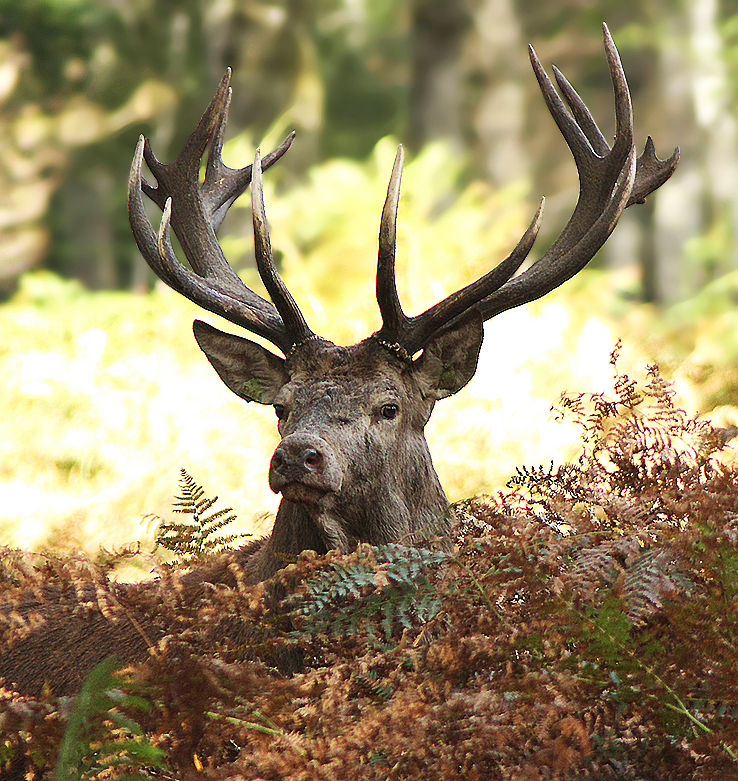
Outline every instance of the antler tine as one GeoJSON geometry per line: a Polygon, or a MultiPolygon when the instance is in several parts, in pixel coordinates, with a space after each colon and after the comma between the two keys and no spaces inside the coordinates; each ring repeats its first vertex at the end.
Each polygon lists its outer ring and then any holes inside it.
{"type": "Polygon", "coordinates": [[[530,226],[509,258],[478,281],[453,294],[416,317],[400,321],[395,333],[390,334],[386,318],[382,330],[376,335],[386,341],[390,335],[411,355],[423,347],[434,333],[449,326],[468,309],[476,307],[485,321],[501,312],[539,298],[557,287],[580,271],[603,245],[626,207],[643,199],[667,180],[678,163],[678,150],[666,162],[656,158],[650,137],[641,157],[637,161],[633,141],[633,122],[630,95],[618,53],[606,25],[603,25],[604,46],[608,60],[615,100],[616,134],[613,146],[609,146],[583,101],[560,72],[553,68],[562,97],[558,94],[532,48],[530,52],[531,63],[548,108],[572,153],[579,174],[580,194],[572,216],[560,235],[538,261],[520,275],[513,277],[532,247],[540,224],[543,202],[530,226]]]}
{"type": "MultiPolygon", "coordinates": [[[[585,104],[566,78],[554,65],[552,69],[562,94],[571,111],[575,121],[575,126],[580,129],[596,154],[603,157],[609,153],[610,148],[605,138],[594,121],[585,104]]],[[[539,83],[543,82],[544,95],[548,94],[552,87],[532,47],[529,47],[529,55],[535,71],[539,79],[539,83]]]]}
{"type": "MultiPolygon", "coordinates": [[[[142,179],[141,190],[163,210],[167,197],[173,197],[173,205],[171,225],[193,270],[201,276],[238,288],[243,283],[228,264],[218,244],[215,233],[233,202],[245,191],[251,181],[252,169],[250,165],[241,169],[231,169],[222,162],[221,154],[231,97],[231,70],[228,69],[211,101],[177,159],[168,165],[157,160],[147,139],[144,148],[144,159],[158,183],[155,188],[142,179]],[[198,183],[202,156],[209,147],[209,151],[204,182],[198,183]]],[[[265,158],[264,169],[278,160],[288,149],[295,134],[290,134],[280,146],[265,158]]]]}
{"type": "Polygon", "coordinates": [[[171,198],[166,201],[158,235],[154,230],[145,212],[139,186],[143,156],[144,140],[141,136],[135,153],[129,179],[128,201],[129,217],[136,242],[142,254],[154,272],[168,285],[207,310],[217,314],[242,327],[267,339],[286,354],[290,349],[292,344],[274,305],[246,288],[253,298],[248,302],[234,296],[227,290],[187,269],[177,258],[172,248],[168,232],[172,211],[171,198]]]}
{"type": "MultiPolygon", "coordinates": [[[[633,141],[633,117],[629,91],[618,53],[607,29],[603,24],[605,50],[608,58],[615,99],[616,137],[611,150],[583,101],[560,72],[556,72],[557,81],[572,111],[570,114],[544,70],[534,51],[530,48],[531,63],[550,112],[569,147],[576,164],[580,182],[580,195],[572,216],[559,237],[544,256],[555,257],[565,252],[592,227],[593,223],[601,216],[607,203],[611,202],[615,185],[621,172],[626,168],[629,155],[634,154],[633,141]]],[[[609,233],[601,237],[603,244],[609,233]]],[[[571,271],[576,273],[581,267],[571,271]]]]}
{"type": "MultiPolygon", "coordinates": [[[[252,179],[252,165],[239,169],[232,169],[224,164],[221,157],[227,122],[231,92],[229,88],[227,102],[218,114],[210,145],[202,191],[212,210],[211,225],[213,230],[217,230],[231,205],[248,187],[252,179]]],[[[262,170],[267,170],[289,149],[296,134],[292,131],[277,148],[262,158],[262,170]]]]}
{"type": "MultiPolygon", "coordinates": [[[[659,188],[673,174],[679,161],[679,151],[678,147],[668,160],[662,161],[656,157],[652,138],[648,136],[643,153],[637,160],[636,177],[627,206],[637,203],[644,203],[647,195],[659,188]]],[[[593,148],[594,152],[603,157],[610,151],[609,145],[593,120],[582,100],[560,71],[554,65],[553,69],[558,84],[578,124],[582,129],[593,148]]]]}
{"type": "Polygon", "coordinates": [[[221,120],[227,117],[231,94],[230,83],[232,72],[228,67],[213,97],[194,130],[189,137],[176,162],[165,166],[157,160],[147,140],[144,155],[147,165],[156,178],[159,186],[154,188],[142,179],[140,189],[163,210],[169,195],[162,179],[166,180],[166,172],[175,170],[180,178],[188,181],[199,175],[200,161],[214,134],[221,120]]]}
{"type": "Polygon", "coordinates": [[[375,334],[378,340],[392,344],[398,343],[411,355],[418,351],[435,331],[479,302],[509,279],[519,268],[529,253],[536,238],[542,219],[544,200],[543,198],[531,224],[511,254],[506,259],[480,279],[441,301],[422,314],[409,319],[403,312],[396,287],[395,274],[396,226],[404,152],[401,145],[396,156],[380,223],[376,292],[376,296],[382,319],[382,328],[375,334]]]}
{"type": "Polygon", "coordinates": [[[530,252],[535,241],[542,221],[545,199],[541,199],[538,210],[529,226],[510,255],[480,279],[445,298],[421,314],[410,318],[403,316],[404,320],[398,329],[390,329],[383,315],[383,326],[375,336],[381,341],[400,344],[411,357],[424,346],[432,335],[486,298],[490,292],[498,289],[516,273],[530,252]]]}
{"type": "MultiPolygon", "coordinates": [[[[218,243],[215,233],[233,202],[251,183],[253,166],[232,170],[222,162],[221,156],[231,94],[229,69],[223,78],[216,93],[178,158],[171,164],[162,164],[155,157],[147,139],[141,138],[134,156],[129,179],[129,217],[134,236],[143,256],[154,271],[169,285],[203,307],[255,333],[262,335],[286,353],[292,348],[293,341],[275,305],[248,288],[229,265],[218,243]],[[143,206],[141,192],[146,193],[165,213],[158,240],[143,206]],[[175,231],[192,270],[182,265],[172,250],[167,231],[170,225],[175,231]],[[141,175],[143,159],[157,180],[157,187],[150,186],[141,175]],[[209,152],[204,181],[200,185],[199,174],[202,155],[209,147],[209,152]]],[[[263,160],[263,168],[271,166],[288,150],[294,136],[294,132],[263,160]]]]}
{"type": "Polygon", "coordinates": [[[277,272],[273,257],[263,199],[262,168],[259,150],[257,149],[254,162],[251,193],[256,262],[260,276],[283,321],[293,347],[315,336],[283,281],[277,272]]]}
{"type": "Polygon", "coordinates": [[[612,148],[607,144],[582,100],[560,73],[556,74],[559,86],[572,112],[567,111],[531,48],[531,60],[549,109],[568,145],[577,166],[580,183],[580,195],[573,214],[561,234],[539,260],[524,273],[508,282],[478,306],[485,320],[499,313],[539,298],[565,282],[581,270],[597,252],[610,235],[624,209],[629,205],[636,174],[636,157],[633,142],[633,125],[630,95],[618,53],[607,27],[603,25],[604,44],[609,64],[615,99],[616,135],[612,148]]]}
{"type": "Polygon", "coordinates": [[[648,136],[644,151],[637,161],[636,174],[635,180],[627,206],[636,203],[640,204],[645,203],[646,197],[666,182],[674,172],[678,164],[680,155],[679,148],[676,148],[671,157],[664,161],[660,160],[656,155],[652,138],[648,136]]]}
{"type": "Polygon", "coordinates": [[[404,154],[403,148],[400,144],[397,151],[380,222],[378,259],[376,281],[376,297],[383,323],[382,336],[394,339],[408,320],[402,309],[396,286],[395,270],[396,228],[404,154]]]}

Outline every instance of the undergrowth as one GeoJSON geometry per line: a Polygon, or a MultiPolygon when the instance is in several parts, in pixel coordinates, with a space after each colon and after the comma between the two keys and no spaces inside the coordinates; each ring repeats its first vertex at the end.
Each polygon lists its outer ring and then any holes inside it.
{"type": "MultiPolygon", "coordinates": [[[[105,745],[105,778],[384,779],[738,779],[738,473],[729,465],[719,433],[682,411],[655,366],[640,384],[617,370],[617,349],[613,352],[614,394],[564,394],[554,409],[581,427],[583,449],[576,463],[520,468],[505,492],[456,504],[455,552],[452,556],[398,545],[360,546],[351,554],[305,552],[268,582],[246,589],[234,558],[232,584],[186,598],[186,568],[164,568],[157,591],[137,591],[128,601],[98,572],[94,604],[115,612],[107,593],[115,594],[122,612],[143,612],[170,632],[152,646],[148,662],[116,673],[115,719],[105,698],[85,711],[88,727],[81,732],[68,699],[3,691],[1,760],[39,778],[59,761],[61,744],[69,756],[89,757],[96,745],[105,745]]],[[[17,556],[2,565],[5,595],[28,591],[50,572],[17,556]]],[[[81,591],[79,569],[56,566],[54,578],[81,591]]],[[[5,610],[6,638],[21,631],[19,616],[5,610]]]]}
{"type": "Polygon", "coordinates": [[[398,629],[412,630],[433,620],[442,608],[442,600],[430,573],[448,558],[445,554],[424,549],[416,549],[393,543],[375,547],[360,546],[357,559],[347,562],[343,556],[330,562],[327,567],[308,579],[287,602],[297,625],[294,635],[318,637],[326,633],[343,635],[360,633],[368,642],[381,645],[389,642],[398,629]]]}
{"type": "Polygon", "coordinates": [[[120,666],[113,656],[98,665],[91,671],[74,703],[60,746],[55,771],[56,781],[73,781],[96,778],[107,772],[114,773],[119,768],[127,769],[132,765],[143,765],[153,770],[164,768],[164,752],[151,744],[132,714],[150,709],[150,702],[122,689],[114,671],[120,666]]]}

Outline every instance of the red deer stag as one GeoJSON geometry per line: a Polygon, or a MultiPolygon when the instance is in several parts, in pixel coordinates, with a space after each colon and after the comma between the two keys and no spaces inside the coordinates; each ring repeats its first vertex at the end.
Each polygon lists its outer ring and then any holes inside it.
{"type": "MultiPolygon", "coordinates": [[[[257,152],[253,166],[233,171],[220,158],[230,100],[229,71],[180,156],[170,165],[159,163],[145,138],[138,143],[129,180],[129,216],[138,247],[152,269],[166,283],[202,307],[269,341],[284,354],[283,358],[249,340],[220,331],[198,320],[194,324],[195,339],[225,384],[242,399],[273,405],[282,439],[271,460],[268,483],[283,496],[271,535],[234,552],[251,584],[271,576],[289,558],[305,549],[350,551],[357,542],[418,541],[445,536],[449,505],[435,472],[423,432],[436,401],[459,391],[475,373],[485,320],[543,296],[579,272],[606,241],[626,206],[642,201],[669,178],[678,162],[678,150],[666,162],[656,158],[650,137],[640,158],[635,153],[630,96],[618,54],[606,27],[603,35],[615,96],[616,136],[610,148],[579,96],[559,72],[554,71],[563,101],[530,48],[531,63],[548,107],[574,157],[580,180],[579,202],[562,233],[536,263],[515,276],[530,251],[541,223],[542,205],[511,255],[486,275],[412,318],[404,314],[395,285],[395,234],[403,155],[397,154],[380,222],[376,296],[383,323],[379,331],[352,347],[338,346],[313,332],[275,268],[263,202],[262,170],[277,161],[291,145],[292,135],[262,160],[257,152]],[[257,267],[272,302],[249,290],[228,264],[214,235],[229,208],[251,183],[251,191],[257,267]],[[144,211],[142,191],[164,211],[158,232],[154,230],[144,211]],[[179,262],[169,241],[171,225],[192,268],[179,262]],[[158,185],[153,187],[141,176],[144,159],[158,185]],[[199,183],[200,158],[210,150],[203,182],[199,183]]],[[[191,584],[227,580],[227,561],[199,568],[186,577],[191,584]]],[[[18,648],[12,665],[3,665],[11,680],[18,680],[23,655],[18,648]]],[[[127,645],[113,639],[97,654],[100,658],[127,645]]]]}
{"type": "Polygon", "coordinates": [[[543,204],[512,254],[483,277],[412,318],[403,313],[395,285],[395,234],[403,154],[398,150],[380,223],[376,295],[382,318],[381,330],[356,345],[342,348],[313,332],[275,268],[262,195],[262,169],[276,161],[289,147],[292,136],[267,157],[240,171],[227,168],[220,159],[230,96],[228,73],[180,157],[168,166],[157,161],[146,139],[140,140],[129,180],[129,219],[141,253],[160,278],[199,305],[270,341],[285,355],[284,359],[248,340],[194,321],[195,339],[225,384],[242,399],[274,405],[282,440],[270,461],[269,484],[283,496],[271,536],[253,549],[248,571],[254,581],[267,577],[281,565],[282,557],[307,548],[350,550],[359,540],[374,544],[403,539],[413,541],[444,533],[448,503],[433,467],[423,431],[436,401],[459,391],[474,375],[483,336],[482,321],[547,294],[581,270],[608,238],[625,207],[641,201],[669,177],[677,164],[677,152],[666,162],[656,159],[650,137],[642,156],[636,159],[629,92],[616,49],[605,27],[605,44],[615,95],[617,130],[611,149],[580,98],[558,70],[555,75],[569,112],[531,49],[530,58],[547,105],[572,152],[579,174],[581,196],[562,234],[533,266],[513,277],[531,250],[541,221],[543,204]],[[266,301],[246,286],[227,263],[214,235],[226,212],[250,181],[257,268],[272,301],[266,301]],[[158,235],[144,214],[142,191],[164,211],[158,235]],[[167,234],[172,225],[192,269],[187,269],[174,254],[167,234]],[[140,175],[144,159],[159,185],[153,188],[140,175]],[[204,183],[197,182],[201,157],[210,148],[204,183]]]}

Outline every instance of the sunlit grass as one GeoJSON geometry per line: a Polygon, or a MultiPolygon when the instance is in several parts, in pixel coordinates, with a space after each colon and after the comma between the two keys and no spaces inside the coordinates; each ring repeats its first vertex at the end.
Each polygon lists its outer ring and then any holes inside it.
{"type": "Polygon", "coordinates": [[[277,505],[266,484],[267,461],[263,455],[276,445],[272,409],[248,408],[223,387],[193,341],[190,327],[197,308],[165,289],[143,297],[108,293],[88,294],[45,275],[28,277],[18,298],[0,310],[5,345],[0,356],[3,389],[0,425],[0,527],[4,543],[35,547],[46,541],[94,550],[99,544],[113,545],[149,536],[140,519],[147,514],[168,514],[181,465],[238,509],[245,531],[254,525],[254,520],[277,505]]]}
{"type": "MultiPolygon", "coordinates": [[[[193,318],[202,316],[220,327],[229,327],[163,286],[143,297],[122,293],[90,293],[42,272],[27,276],[16,299],[0,308],[0,327],[4,336],[0,357],[0,543],[27,548],[71,547],[93,552],[101,545],[111,547],[138,540],[151,542],[153,532],[141,519],[150,514],[168,517],[181,466],[238,514],[237,531],[266,533],[279,500],[266,484],[269,459],[278,440],[272,408],[243,402],[226,389],[197,347],[190,331],[193,318]]],[[[554,422],[549,410],[562,391],[607,390],[612,379],[608,356],[618,336],[626,339],[619,370],[641,375],[646,363],[659,360],[676,380],[681,403],[693,412],[726,370],[708,372],[694,360],[705,353],[710,342],[708,325],[684,324],[681,348],[659,337],[657,325],[671,336],[669,317],[640,307],[622,305],[602,272],[585,272],[581,279],[539,302],[504,314],[488,323],[477,376],[459,394],[438,404],[426,432],[441,481],[451,500],[501,489],[518,466],[562,462],[577,455],[579,432],[569,424],[554,422]]],[[[336,311],[325,332],[337,339],[345,325],[336,311]]]]}

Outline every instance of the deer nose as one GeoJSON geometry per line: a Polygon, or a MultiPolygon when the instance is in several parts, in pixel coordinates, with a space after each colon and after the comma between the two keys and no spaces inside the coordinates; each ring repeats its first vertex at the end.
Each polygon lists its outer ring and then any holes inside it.
{"type": "Polygon", "coordinates": [[[275,451],[272,457],[269,472],[269,485],[274,492],[279,492],[288,487],[291,492],[303,490],[300,487],[323,493],[338,491],[342,482],[342,474],[336,454],[330,444],[320,437],[311,434],[294,433],[284,438],[275,451]]]}
{"type": "Polygon", "coordinates": [[[299,443],[284,443],[278,447],[273,456],[271,465],[272,469],[285,477],[291,476],[298,477],[305,474],[312,474],[320,471],[324,460],[322,453],[313,447],[304,447],[299,443]]]}

